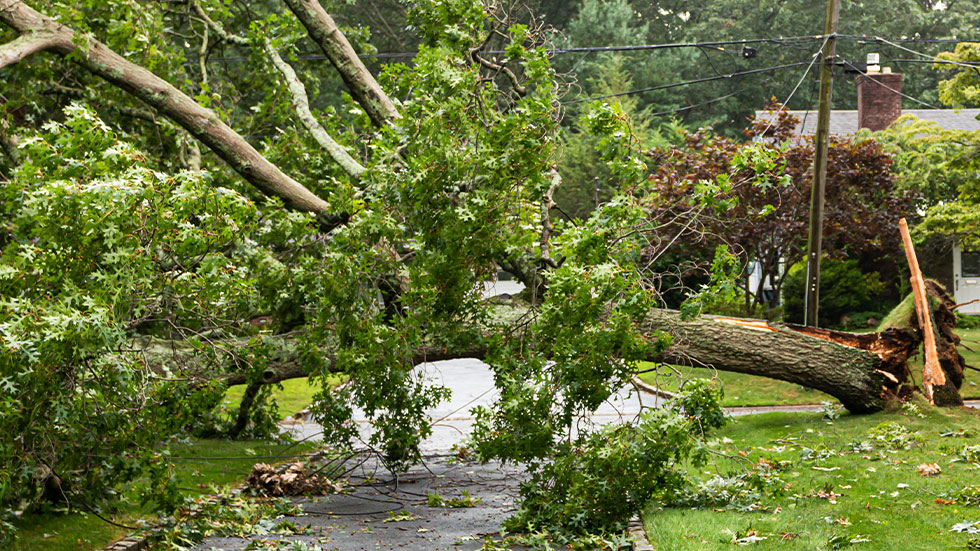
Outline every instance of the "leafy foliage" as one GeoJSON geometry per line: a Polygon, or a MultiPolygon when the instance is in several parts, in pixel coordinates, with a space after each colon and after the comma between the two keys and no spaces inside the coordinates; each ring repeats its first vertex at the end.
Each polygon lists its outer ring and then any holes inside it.
{"type": "MultiPolygon", "coordinates": [[[[607,181],[608,200],[575,222],[552,220],[552,199],[562,185],[559,142],[561,87],[548,59],[546,32],[509,5],[462,0],[411,2],[405,20],[418,39],[418,52],[410,64],[390,64],[379,78],[402,116],[379,128],[349,97],[322,92],[339,88],[337,77],[319,74],[326,65],[305,60],[308,35],[297,19],[273,3],[202,0],[193,4],[51,3],[47,13],[162,75],[262,149],[264,156],[345,215],[335,226],[321,226],[311,215],[291,212],[244,184],[181,129],[146,112],[132,98],[67,62],[54,59],[12,67],[10,82],[57,84],[52,95],[27,86],[6,98],[4,116],[23,144],[3,193],[0,277],[0,431],[18,436],[0,443],[0,505],[20,511],[38,506],[43,481],[61,475],[63,498],[95,504],[116,485],[146,478],[149,498],[165,510],[184,511],[167,470],[166,441],[175,435],[215,428],[222,378],[243,377],[257,401],[249,418],[252,431],[270,432],[265,375],[288,362],[322,386],[313,411],[334,446],[354,446],[353,408],[363,411],[375,425],[370,442],[396,470],[418,459],[420,442],[432,431],[426,412],[445,398],[449,390],[421,376],[415,365],[429,358],[479,349],[493,369],[500,397],[493,407],[478,410],[474,447],[481,458],[528,463],[532,476],[517,523],[569,535],[615,531],[646,499],[680,489],[685,460],[702,461],[704,435],[723,421],[714,395],[704,386],[692,386],[672,409],[646,412],[638,425],[603,429],[580,426],[578,421],[628,382],[640,360],[663,351],[671,339],[644,326],[645,316],[661,299],[646,267],[652,237],[704,214],[754,221],[790,204],[804,189],[782,171],[802,166],[807,152],[763,144],[740,145],[704,134],[687,136],[687,150],[652,155],[656,175],[651,181],[636,126],[623,106],[594,102],[580,120],[580,136],[607,181]],[[343,171],[310,137],[262,46],[267,41],[294,65],[326,129],[366,170],[356,176],[343,171]],[[502,265],[528,287],[519,321],[505,320],[479,290],[502,265]],[[671,199],[664,188],[686,186],[667,177],[670,165],[694,167],[688,200],[671,199]],[[335,392],[326,381],[340,370],[350,382],[335,392]],[[223,53],[249,60],[241,65],[208,62],[223,53]],[[479,56],[486,48],[504,52],[489,60],[479,56]],[[245,38],[228,41],[221,28],[245,38]]],[[[840,144],[844,151],[841,192],[875,194],[875,207],[860,216],[895,215],[887,176],[873,143],[840,144]]],[[[719,254],[715,291],[731,291],[732,257],[719,254]]],[[[620,28],[630,29],[625,3],[618,2],[620,28]]],[[[347,29],[357,45],[365,32],[347,29]]]]}
{"type": "MultiPolygon", "coordinates": [[[[876,272],[863,273],[856,259],[836,260],[829,259],[821,262],[820,317],[830,324],[841,324],[851,314],[866,312],[882,304],[883,283],[876,272]]],[[[806,277],[806,263],[798,263],[790,268],[784,284],[784,305],[785,319],[794,323],[802,323],[805,309],[804,304],[806,277]]]]}
{"type": "Polygon", "coordinates": [[[704,440],[709,431],[724,425],[725,418],[718,403],[719,395],[703,380],[694,380],[672,407],[645,411],[635,425],[612,426],[580,438],[552,461],[533,467],[531,479],[522,485],[521,510],[507,522],[512,529],[545,531],[561,539],[593,533],[613,533],[623,530],[627,521],[642,506],[654,497],[671,497],[685,486],[684,468],[686,460],[696,467],[705,462],[704,440]]]}
{"type": "MultiPolygon", "coordinates": [[[[789,140],[797,121],[774,105],[778,116],[772,124],[757,120],[746,132],[758,140],[743,144],[704,132],[687,134],[685,147],[654,150],[650,156],[655,169],[649,179],[654,191],[647,199],[648,216],[653,220],[665,220],[665,227],[674,234],[690,236],[684,243],[691,256],[705,258],[716,245],[727,242],[738,256],[744,278],[749,261],[757,263],[763,276],[756,289],[742,289],[757,306],[765,303],[762,285],[771,281],[775,291],[771,300],[777,298],[787,274],[780,264],[794,265],[805,253],[813,150],[811,139],[789,140]]],[[[897,186],[890,171],[891,157],[872,140],[833,138],[829,148],[823,248],[831,258],[851,257],[886,271],[897,237],[897,220],[902,216],[914,218],[917,193],[897,186]]],[[[655,243],[644,253],[654,258],[671,242],[655,243]]]]}
{"type": "Polygon", "coordinates": [[[161,437],[190,429],[221,400],[223,388],[219,383],[172,384],[188,374],[180,365],[150,365],[129,339],[137,329],[146,336],[200,335],[191,339],[204,365],[221,367],[216,354],[205,347],[206,333],[218,324],[236,324],[244,335],[249,333],[248,314],[265,301],[256,277],[278,261],[267,245],[278,240],[282,231],[302,231],[306,218],[280,211],[261,220],[253,203],[232,190],[212,186],[202,174],[185,172],[170,176],[155,170],[146,158],[82,106],[68,108],[65,123],[51,123],[42,133],[24,140],[25,161],[2,190],[6,236],[0,281],[0,374],[5,388],[0,401],[2,432],[19,435],[0,444],[0,457],[6,480],[0,500],[20,509],[36,505],[43,483],[52,473],[62,479],[61,494],[47,499],[77,501],[93,506],[111,497],[103,489],[151,473],[153,498],[168,508],[173,506],[163,449],[156,448],[161,437]]]}
{"type": "MultiPolygon", "coordinates": [[[[902,186],[920,192],[924,197],[923,207],[927,209],[922,221],[913,230],[917,241],[937,239],[947,243],[957,242],[967,247],[974,247],[980,244],[980,210],[977,203],[978,184],[977,171],[980,166],[980,132],[944,129],[934,122],[923,121],[911,116],[904,116],[890,128],[876,135],[894,153],[896,173],[902,186]]],[[[977,94],[977,76],[973,68],[937,63],[936,69],[954,73],[952,77],[939,83],[940,100],[954,107],[976,104],[980,98],[977,94]]],[[[957,45],[954,51],[941,53],[939,58],[953,62],[974,62],[980,59],[980,54],[975,43],[962,43],[957,45]]]]}

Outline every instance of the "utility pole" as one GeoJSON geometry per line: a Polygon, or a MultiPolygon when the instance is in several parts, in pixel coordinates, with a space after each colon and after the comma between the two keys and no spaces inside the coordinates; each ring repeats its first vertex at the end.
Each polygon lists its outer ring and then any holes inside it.
{"type": "Polygon", "coordinates": [[[820,263],[822,248],[822,234],[824,202],[832,89],[832,70],[836,49],[836,37],[838,26],[840,0],[828,0],[824,33],[827,38],[821,52],[822,60],[820,78],[818,122],[815,139],[815,148],[811,198],[810,221],[807,256],[807,276],[804,325],[817,327],[820,275],[820,263]]]}

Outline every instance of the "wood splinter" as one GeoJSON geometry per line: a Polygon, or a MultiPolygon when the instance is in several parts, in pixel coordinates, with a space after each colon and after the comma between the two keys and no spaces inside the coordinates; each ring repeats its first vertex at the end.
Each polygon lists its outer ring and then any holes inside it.
{"type": "Polygon", "coordinates": [[[924,282],[915,253],[906,220],[902,218],[899,223],[904,247],[911,274],[910,281],[912,287],[914,304],[919,326],[923,334],[923,340],[925,359],[923,369],[922,383],[925,396],[931,403],[935,404],[934,395],[934,388],[946,385],[946,378],[939,362],[934,330],[924,282]]]}

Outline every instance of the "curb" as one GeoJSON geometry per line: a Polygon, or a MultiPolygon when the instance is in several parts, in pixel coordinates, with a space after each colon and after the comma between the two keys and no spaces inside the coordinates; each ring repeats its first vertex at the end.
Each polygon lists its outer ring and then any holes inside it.
{"type": "Polygon", "coordinates": [[[632,541],[632,547],[633,551],[655,551],[655,549],[649,541],[646,534],[645,529],[642,522],[638,516],[634,516],[628,524],[628,530],[629,536],[632,541]]]}
{"type": "Polygon", "coordinates": [[[149,549],[148,542],[144,537],[137,538],[131,536],[118,541],[106,547],[104,551],[143,551],[149,549]]]}

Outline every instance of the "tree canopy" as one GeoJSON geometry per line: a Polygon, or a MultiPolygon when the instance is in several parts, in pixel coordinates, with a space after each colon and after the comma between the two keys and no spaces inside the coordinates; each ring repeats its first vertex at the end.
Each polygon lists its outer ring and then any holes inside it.
{"type": "MultiPolygon", "coordinates": [[[[704,437],[723,421],[714,392],[698,382],[685,387],[670,407],[642,415],[633,426],[605,428],[583,426],[578,420],[631,381],[640,360],[661,360],[671,344],[656,273],[649,270],[650,248],[684,211],[650,215],[667,177],[650,179],[649,162],[668,167],[671,160],[645,157],[628,102],[594,102],[575,108],[577,148],[591,150],[590,169],[605,179],[602,202],[580,216],[560,217],[555,203],[567,168],[562,152],[563,101],[573,83],[553,70],[549,49],[558,40],[523,3],[465,0],[414,0],[401,8],[381,2],[335,6],[341,27],[317,0],[156,2],[0,0],[0,198],[0,433],[17,435],[0,441],[0,513],[17,514],[40,506],[50,477],[62,479],[59,498],[96,507],[111,500],[111,486],[146,479],[147,497],[165,511],[181,505],[165,457],[169,438],[190,433],[244,434],[274,430],[261,407],[270,383],[303,375],[323,384],[312,411],[334,447],[354,447],[353,407],[363,410],[376,425],[369,444],[395,470],[419,459],[418,445],[432,430],[424,411],[446,397],[448,390],[413,369],[422,361],[475,356],[490,364],[500,396],[492,407],[479,410],[471,447],[479,458],[521,462],[531,472],[515,527],[581,532],[620,530],[631,513],[653,498],[671,500],[685,482],[683,470],[704,460],[704,437]],[[381,27],[400,16],[414,37],[383,30],[384,44],[415,49],[406,63],[364,63],[357,52],[372,52],[362,10],[372,6],[381,27]],[[527,288],[517,299],[482,295],[500,267],[515,275],[527,288]],[[215,413],[224,387],[233,383],[248,385],[238,418],[225,420],[215,413]],[[331,390],[325,380],[340,372],[350,381],[331,390]],[[617,472],[617,484],[609,484],[602,473],[617,472]]],[[[742,204],[754,210],[787,181],[780,172],[786,151],[773,147],[740,148],[719,139],[706,143],[719,176],[701,172],[715,191],[748,173],[764,197],[742,204]]],[[[840,394],[856,412],[880,409],[883,380],[877,357],[859,347],[842,351],[826,378],[846,387],[840,394]]],[[[609,32],[673,33],[680,21],[719,26],[707,11],[664,9],[648,26],[631,24],[626,2],[617,2],[609,32]]],[[[887,186],[874,147],[855,142],[846,154],[868,160],[866,173],[849,176],[887,186]]],[[[738,207],[726,193],[706,193],[698,207],[722,211],[738,207]]],[[[721,257],[710,291],[731,283],[730,263],[721,257]]],[[[562,4],[540,2],[549,18],[585,33],[583,22],[550,16],[562,4]]],[[[813,346],[833,349],[832,339],[813,346]]]]}
{"type": "MultiPolygon", "coordinates": [[[[670,338],[641,324],[657,297],[637,268],[646,224],[637,196],[617,194],[587,219],[574,223],[553,219],[554,194],[561,184],[558,147],[560,87],[545,51],[547,35],[514,4],[488,7],[469,0],[413,2],[406,19],[419,38],[412,64],[391,64],[375,79],[332,19],[315,0],[237,4],[206,0],[140,6],[117,2],[49,3],[4,0],[0,7],[2,38],[4,148],[0,314],[0,432],[19,435],[0,443],[0,502],[8,513],[38,506],[47,474],[62,478],[64,496],[96,507],[107,500],[106,486],[150,476],[149,497],[165,510],[179,505],[161,442],[188,431],[243,430],[242,417],[225,429],[213,411],[227,382],[247,383],[246,395],[261,402],[265,383],[305,374],[318,381],[342,371],[350,384],[320,394],[313,410],[334,446],[353,446],[352,407],[359,407],[376,422],[371,443],[394,469],[418,459],[418,444],[431,431],[424,410],[444,398],[448,390],[412,370],[421,361],[463,356],[483,357],[494,370],[501,395],[494,408],[481,411],[473,445],[479,457],[527,462],[553,496],[575,488],[546,483],[569,474],[543,468],[546,460],[607,442],[601,431],[574,431],[575,420],[629,382],[637,361],[664,350],[670,338]],[[503,265],[528,287],[523,301],[502,306],[479,291],[503,265]]],[[[642,430],[685,442],[673,456],[625,464],[630,479],[670,479],[711,423],[699,423],[683,410],[718,411],[711,393],[701,391],[675,409],[645,417],[642,430]]],[[[645,170],[626,116],[610,106],[595,105],[585,123],[616,187],[645,186],[645,170]]],[[[646,486],[628,506],[573,530],[621,528],[626,513],[672,485],[646,486]]],[[[643,437],[632,428],[607,434],[613,444],[643,437]]],[[[535,509],[528,494],[528,527],[551,513],[535,509]]],[[[256,414],[249,430],[269,429],[256,414]]]]}

